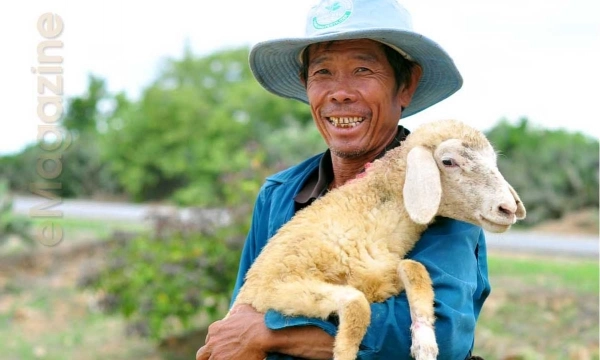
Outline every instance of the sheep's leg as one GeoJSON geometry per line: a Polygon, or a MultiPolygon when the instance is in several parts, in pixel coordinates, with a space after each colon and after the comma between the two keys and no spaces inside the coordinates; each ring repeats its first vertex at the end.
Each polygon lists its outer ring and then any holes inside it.
{"type": "Polygon", "coordinates": [[[436,359],[438,352],[438,348],[435,336],[434,327],[434,296],[432,284],[430,277],[425,267],[421,264],[412,260],[402,260],[399,265],[398,270],[400,278],[404,285],[409,304],[412,323],[411,328],[412,339],[411,354],[416,360],[432,360],[436,359]]]}
{"type": "Polygon", "coordinates": [[[371,312],[370,305],[363,293],[351,287],[344,286],[339,290],[336,296],[340,302],[340,307],[338,313],[340,322],[334,348],[334,360],[355,360],[358,352],[359,346],[365,334],[370,321],[371,312]]]}
{"type": "Polygon", "coordinates": [[[334,346],[334,360],[356,360],[359,346],[370,322],[370,305],[363,293],[351,286],[331,284],[315,280],[306,279],[275,285],[261,291],[257,298],[253,299],[252,305],[258,310],[263,312],[269,309],[273,309],[290,316],[301,315],[326,319],[333,313],[337,313],[339,318],[339,326],[334,346]]]}

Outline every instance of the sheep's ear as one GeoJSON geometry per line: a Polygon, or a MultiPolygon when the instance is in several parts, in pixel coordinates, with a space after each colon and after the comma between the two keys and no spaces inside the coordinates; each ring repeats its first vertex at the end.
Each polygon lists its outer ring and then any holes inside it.
{"type": "Polygon", "coordinates": [[[510,191],[514,198],[517,204],[517,209],[515,214],[517,218],[517,219],[521,220],[525,218],[526,216],[526,210],[523,203],[520,198],[519,196],[512,186],[509,183],[508,187],[509,186],[510,191]]]}
{"type": "Polygon", "coordinates": [[[403,193],[405,207],[411,219],[417,223],[422,224],[429,224],[437,213],[440,204],[442,191],[441,186],[440,173],[431,151],[421,146],[411,149],[407,157],[406,176],[403,193]]]}

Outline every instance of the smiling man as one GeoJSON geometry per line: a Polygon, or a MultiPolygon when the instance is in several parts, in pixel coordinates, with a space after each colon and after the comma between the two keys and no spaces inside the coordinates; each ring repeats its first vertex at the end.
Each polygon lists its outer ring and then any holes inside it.
{"type": "MultiPolygon", "coordinates": [[[[342,185],[364,170],[365,165],[399,144],[410,132],[398,124],[399,120],[432,106],[457,91],[462,86],[462,78],[448,54],[435,42],[413,31],[409,13],[393,0],[354,0],[328,1],[324,0],[310,10],[307,20],[306,36],[302,38],[272,40],[254,45],[250,55],[250,66],[257,80],[268,90],[280,96],[297,99],[309,104],[315,124],[328,147],[327,151],[267,179],[258,196],[254,209],[252,225],[243,250],[234,297],[244,281],[244,276],[266,243],[294,214],[331,189],[342,185]]],[[[439,347],[439,359],[468,359],[471,355],[477,318],[490,289],[488,282],[485,239],[481,228],[454,220],[439,218],[429,228],[408,256],[426,266],[432,278],[435,294],[436,335],[439,347]]],[[[211,324],[205,345],[197,353],[197,360],[251,360],[296,358],[331,359],[336,326],[335,318],[325,320],[300,317],[285,317],[275,312],[259,313],[245,304],[232,309],[228,318],[211,324]]],[[[361,344],[359,359],[410,359],[410,335],[411,319],[406,296],[402,293],[383,302],[371,305],[371,325],[361,344]]]]}
{"type": "Polygon", "coordinates": [[[307,95],[313,118],[332,155],[333,178],[329,188],[338,186],[353,178],[364,168],[364,164],[374,160],[378,155],[383,154],[385,149],[395,138],[398,132],[398,124],[403,108],[409,105],[422,71],[419,66],[400,58],[389,61],[386,54],[392,51],[389,47],[373,40],[361,39],[355,40],[335,41],[310,45],[305,51],[304,63],[307,70],[302,72],[302,79],[306,86],[307,95]],[[398,66],[401,79],[397,81],[391,62],[398,66]]]}

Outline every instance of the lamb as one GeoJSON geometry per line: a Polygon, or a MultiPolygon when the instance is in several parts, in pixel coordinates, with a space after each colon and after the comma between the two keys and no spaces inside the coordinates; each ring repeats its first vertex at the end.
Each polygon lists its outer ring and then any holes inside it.
{"type": "Polygon", "coordinates": [[[422,264],[404,257],[414,246],[421,234],[436,216],[448,217],[478,225],[491,232],[505,232],[516,220],[525,218],[526,210],[517,193],[499,172],[496,163],[496,153],[483,133],[459,121],[445,120],[421,125],[399,147],[388,151],[384,157],[371,163],[360,176],[315,201],[312,205],[300,211],[271,238],[248,272],[234,304],[249,304],[262,313],[272,309],[287,315],[300,315],[325,319],[336,313],[340,319],[334,346],[334,360],[355,360],[360,343],[370,322],[370,303],[383,301],[405,289],[411,313],[411,355],[418,360],[436,359],[438,351],[434,330],[433,289],[429,274],[422,264]]]}

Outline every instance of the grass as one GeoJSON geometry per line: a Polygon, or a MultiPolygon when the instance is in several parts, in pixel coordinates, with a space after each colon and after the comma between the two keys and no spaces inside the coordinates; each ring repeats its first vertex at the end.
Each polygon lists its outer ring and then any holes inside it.
{"type": "MultiPolygon", "coordinates": [[[[81,219],[61,217],[50,220],[56,226],[61,228],[63,232],[63,240],[56,246],[67,246],[91,241],[106,240],[116,231],[137,232],[147,230],[148,226],[139,222],[135,222],[111,220],[81,219]]],[[[32,247],[25,242],[17,239],[12,239],[14,240],[6,244],[0,244],[0,256],[7,255],[15,255],[44,247],[36,242],[32,247]]],[[[34,232],[49,221],[49,219],[31,218],[32,231],[34,232]]]]}
{"type": "Polygon", "coordinates": [[[542,359],[568,359],[579,360],[598,359],[599,313],[599,272],[598,261],[594,260],[547,258],[515,258],[504,255],[492,255],[489,259],[489,272],[493,290],[481,313],[476,335],[476,353],[487,359],[513,359],[517,360],[542,359]]]}
{"type": "Polygon", "coordinates": [[[89,293],[81,291],[75,286],[73,274],[69,272],[56,272],[47,276],[33,276],[25,274],[6,280],[6,285],[0,291],[0,355],[0,359],[16,359],[20,360],[37,359],[123,359],[136,358],[151,359],[154,352],[154,345],[145,339],[124,337],[125,324],[122,319],[105,315],[89,307],[89,293]]]}
{"type": "MultiPolygon", "coordinates": [[[[63,229],[65,236],[65,240],[70,240],[72,241],[82,237],[82,235],[96,239],[107,239],[115,230],[126,231],[138,231],[146,229],[144,225],[138,222],[111,220],[81,219],[63,217],[61,218],[52,219],[53,223],[59,226],[63,229]]],[[[32,223],[34,228],[48,221],[47,219],[37,219],[33,218],[32,223]]]]}
{"type": "Polygon", "coordinates": [[[569,260],[557,258],[558,259],[546,258],[514,258],[496,255],[489,258],[488,263],[489,275],[495,278],[508,277],[516,277],[533,285],[542,285],[549,288],[561,288],[583,293],[597,293],[600,291],[599,276],[599,268],[597,260],[584,259],[573,259],[569,260]]]}

